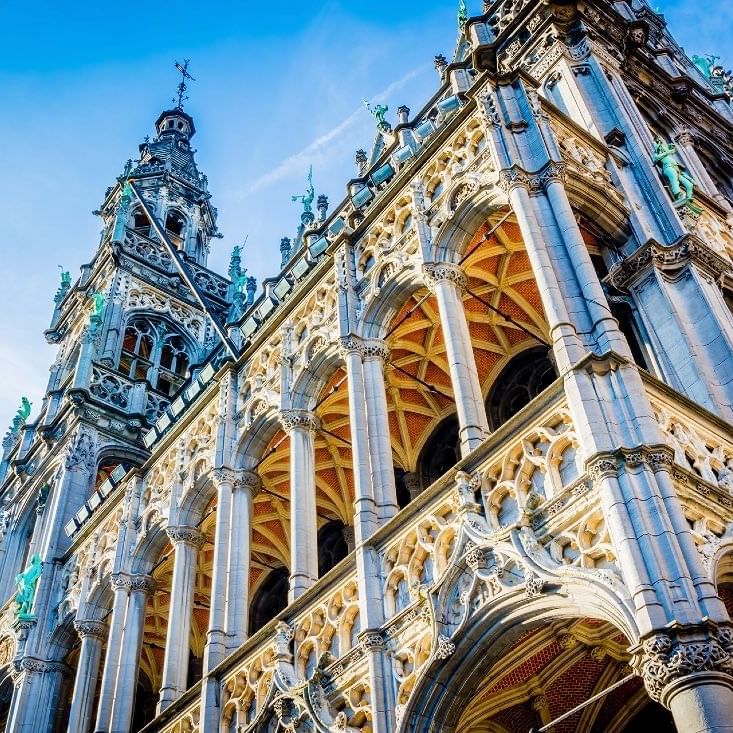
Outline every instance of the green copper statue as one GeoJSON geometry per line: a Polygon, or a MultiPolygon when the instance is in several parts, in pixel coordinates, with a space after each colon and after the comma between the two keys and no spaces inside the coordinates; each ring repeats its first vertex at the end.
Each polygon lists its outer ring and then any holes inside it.
{"type": "Polygon", "coordinates": [[[378,129],[385,131],[391,131],[391,126],[385,119],[385,115],[389,108],[387,105],[377,104],[372,107],[367,100],[364,100],[364,104],[366,108],[376,119],[378,129]]]}
{"type": "Polygon", "coordinates": [[[106,302],[106,298],[104,294],[100,291],[93,291],[87,295],[93,302],[93,310],[91,316],[101,318],[106,302]]]}
{"type": "Polygon", "coordinates": [[[63,290],[68,290],[71,285],[71,276],[69,271],[65,271],[60,265],[61,271],[61,277],[60,288],[63,290]]]}
{"type": "Polygon", "coordinates": [[[42,563],[39,554],[33,554],[31,558],[29,566],[21,573],[16,576],[17,592],[15,597],[16,607],[16,617],[20,620],[33,618],[31,612],[35,597],[38,580],[42,572],[42,563]]]}
{"type": "Polygon", "coordinates": [[[304,214],[312,212],[312,204],[315,197],[315,193],[312,181],[312,164],[309,168],[309,172],[307,177],[308,187],[305,194],[301,195],[292,195],[292,202],[302,201],[304,214]]]}
{"type": "Polygon", "coordinates": [[[17,433],[26,422],[31,412],[31,402],[24,395],[21,399],[21,404],[13,418],[11,430],[12,433],[17,433]]]}
{"type": "Polygon", "coordinates": [[[458,26],[460,30],[463,30],[465,26],[468,19],[468,13],[467,6],[465,0],[460,0],[457,14],[458,26]]]}
{"type": "Polygon", "coordinates": [[[704,56],[694,55],[692,57],[693,64],[694,63],[707,79],[711,79],[713,74],[713,70],[715,66],[715,62],[721,58],[718,56],[708,55],[704,56]]]}
{"type": "Polygon", "coordinates": [[[654,163],[660,168],[669,185],[671,192],[676,203],[687,203],[692,201],[694,188],[694,180],[687,170],[678,160],[676,154],[676,147],[674,143],[666,143],[658,134],[655,138],[655,146],[652,158],[654,163]]]}

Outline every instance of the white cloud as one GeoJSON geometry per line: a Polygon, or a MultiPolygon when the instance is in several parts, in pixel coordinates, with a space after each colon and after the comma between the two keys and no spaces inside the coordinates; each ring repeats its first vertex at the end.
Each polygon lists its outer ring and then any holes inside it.
{"type": "MultiPolygon", "coordinates": [[[[267,173],[254,181],[245,192],[245,196],[304,170],[311,159],[316,156],[333,140],[339,137],[358,120],[360,116],[365,114],[364,108],[360,105],[351,114],[330,130],[317,138],[300,151],[288,157],[267,173]]],[[[401,78],[392,83],[379,93],[372,97],[373,101],[380,101],[387,98],[425,70],[425,68],[421,67],[410,71],[401,78]]]]}

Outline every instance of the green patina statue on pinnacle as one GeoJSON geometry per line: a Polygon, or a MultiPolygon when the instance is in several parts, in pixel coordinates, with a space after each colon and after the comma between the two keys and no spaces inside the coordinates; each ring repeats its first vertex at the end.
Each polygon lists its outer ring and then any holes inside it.
{"type": "Polygon", "coordinates": [[[93,317],[101,318],[106,302],[106,296],[100,291],[93,291],[87,295],[93,302],[93,309],[91,315],[93,317]]]}
{"type": "Polygon", "coordinates": [[[721,58],[718,56],[708,55],[702,56],[693,54],[692,59],[693,62],[707,79],[711,79],[713,74],[713,70],[715,66],[715,62],[721,58]]]}
{"type": "Polygon", "coordinates": [[[465,0],[460,0],[457,14],[458,26],[460,30],[463,30],[465,26],[468,19],[468,13],[467,6],[465,0]]]}
{"type": "Polygon", "coordinates": [[[21,403],[13,419],[11,430],[13,433],[17,433],[21,427],[25,424],[31,412],[31,402],[24,395],[21,399],[21,403]]]}
{"type": "Polygon", "coordinates": [[[369,113],[375,117],[378,129],[385,132],[389,132],[391,130],[391,126],[385,119],[385,115],[389,108],[388,105],[378,104],[371,106],[367,100],[363,100],[365,106],[369,113]]]}
{"type": "Polygon", "coordinates": [[[307,177],[308,185],[305,195],[292,195],[292,202],[302,201],[304,213],[312,213],[312,205],[315,198],[315,193],[312,181],[312,164],[309,168],[309,172],[307,177]]]}
{"type": "Polygon", "coordinates": [[[34,617],[31,612],[35,598],[37,585],[39,579],[42,572],[42,563],[39,554],[33,554],[31,558],[30,563],[24,571],[16,576],[17,591],[15,596],[16,608],[16,618],[19,620],[32,620],[34,617]]]}
{"type": "Polygon", "coordinates": [[[658,134],[655,138],[655,146],[652,157],[653,161],[661,170],[668,184],[676,204],[682,204],[691,202],[693,197],[695,181],[685,167],[679,161],[676,154],[676,145],[672,143],[666,143],[658,134]]]}

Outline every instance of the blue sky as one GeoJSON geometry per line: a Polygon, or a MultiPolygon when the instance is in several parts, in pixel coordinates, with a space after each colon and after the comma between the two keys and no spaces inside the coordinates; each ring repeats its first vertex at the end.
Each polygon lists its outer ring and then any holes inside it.
{"type": "MultiPolygon", "coordinates": [[[[435,54],[451,55],[456,37],[456,1],[418,0],[308,3],[196,2],[113,4],[95,2],[23,3],[0,0],[0,253],[0,435],[11,420],[21,395],[28,395],[38,409],[56,349],[45,344],[42,333],[49,323],[61,263],[76,278],[80,264],[91,260],[99,240],[100,221],[91,214],[143,137],[151,133],[157,114],[168,106],[177,82],[173,61],[190,57],[193,77],[186,109],[194,118],[198,129],[193,141],[200,169],[207,174],[224,239],[215,241],[209,265],[225,273],[231,247],[249,236],[243,258],[250,272],[260,279],[276,273],[281,236],[292,236],[298,222],[298,207],[289,196],[303,191],[308,165],[313,163],[315,191],[327,194],[334,206],[345,196],[345,182],[354,174],[353,151],[372,144],[374,121],[361,107],[363,97],[388,103],[390,120],[401,103],[417,111],[438,87],[432,60],[435,54]]],[[[706,14],[694,0],[659,1],[671,30],[689,53],[716,52],[732,67],[733,8],[733,3],[721,0],[706,5],[706,14]]],[[[468,0],[471,14],[480,13],[481,0],[468,0]]]]}

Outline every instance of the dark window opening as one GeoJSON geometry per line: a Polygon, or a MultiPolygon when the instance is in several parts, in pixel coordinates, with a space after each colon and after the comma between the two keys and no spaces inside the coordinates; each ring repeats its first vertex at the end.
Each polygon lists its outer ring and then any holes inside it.
{"type": "Polygon", "coordinates": [[[193,652],[189,650],[189,656],[187,678],[187,689],[202,679],[203,673],[203,658],[194,656],[193,652]]]}
{"type": "Polygon", "coordinates": [[[452,415],[443,420],[426,443],[421,453],[418,463],[418,470],[422,487],[426,489],[459,461],[461,456],[460,449],[459,426],[456,415],[452,415]]]}
{"type": "Polygon", "coordinates": [[[133,228],[138,232],[149,237],[151,224],[144,212],[139,210],[134,213],[133,218],[133,228]]]}
{"type": "Polygon", "coordinates": [[[182,244],[185,222],[181,214],[175,211],[170,211],[167,215],[165,223],[166,232],[173,243],[175,245],[180,248],[182,244]]]}
{"type": "Polygon", "coordinates": [[[288,601],[289,581],[288,571],[284,568],[278,568],[270,571],[255,594],[250,605],[248,632],[250,636],[255,633],[287,606],[288,601]]]}
{"type": "Polygon", "coordinates": [[[556,380],[556,372],[549,356],[549,348],[542,346],[529,349],[512,358],[493,384],[487,402],[487,414],[491,431],[495,430],[528,404],[556,380]]]}
{"type": "Polygon", "coordinates": [[[618,322],[619,328],[626,338],[634,360],[638,366],[648,370],[648,365],[641,344],[641,339],[637,330],[634,314],[630,305],[622,302],[611,302],[610,307],[612,314],[618,322]]]}
{"type": "Polygon", "coordinates": [[[348,555],[348,547],[344,535],[345,524],[339,520],[334,520],[327,523],[320,528],[318,532],[318,567],[319,577],[322,577],[337,564],[348,555]]]}
{"type": "Polygon", "coordinates": [[[406,479],[407,473],[402,469],[398,467],[394,467],[394,472],[397,502],[400,509],[404,508],[411,502],[412,497],[406,482],[410,479],[406,479]]]}
{"type": "Polygon", "coordinates": [[[146,674],[140,670],[138,673],[138,681],[134,704],[131,730],[138,731],[154,719],[156,715],[156,708],[158,697],[152,686],[146,674]]]}

